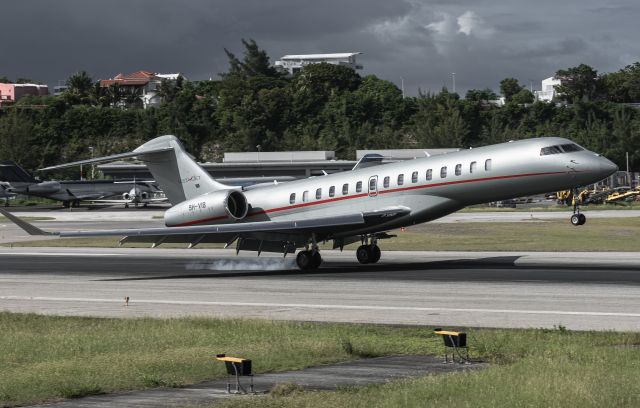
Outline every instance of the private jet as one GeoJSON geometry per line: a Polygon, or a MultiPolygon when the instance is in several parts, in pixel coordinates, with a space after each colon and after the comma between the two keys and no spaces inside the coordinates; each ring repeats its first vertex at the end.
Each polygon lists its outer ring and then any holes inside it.
{"type": "MultiPolygon", "coordinates": [[[[173,206],[163,214],[166,227],[155,228],[46,232],[0,209],[4,214],[30,234],[54,234],[63,237],[124,236],[119,243],[146,242],[154,247],[164,243],[185,243],[191,248],[201,243],[225,243],[227,248],[235,243],[236,251],[277,252],[287,255],[301,248],[296,258],[297,265],[302,270],[318,268],[322,262],[319,243],[330,241],[335,249],[353,243],[361,242],[355,254],[361,264],[376,263],[382,255],[377,241],[393,237],[387,231],[437,219],[471,205],[585,186],[601,180],[617,171],[617,166],[607,159],[564,138],[548,137],[521,140],[406,161],[360,167],[356,165],[353,170],[287,182],[245,187],[228,186],[215,180],[192,159],[175,136],[167,135],[149,141],[131,152],[56,166],[42,170],[48,170],[133,157],[145,162],[153,176],[173,206]]],[[[584,225],[586,218],[576,205],[571,220],[573,225],[584,225]]]]}

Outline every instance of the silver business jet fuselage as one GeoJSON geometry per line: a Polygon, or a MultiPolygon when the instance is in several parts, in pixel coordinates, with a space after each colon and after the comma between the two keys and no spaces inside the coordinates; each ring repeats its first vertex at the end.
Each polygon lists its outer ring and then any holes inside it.
{"type": "MultiPolygon", "coordinates": [[[[207,242],[235,243],[237,251],[243,250],[291,253],[300,248],[296,261],[301,269],[316,268],[322,263],[317,243],[332,240],[334,248],[361,241],[355,255],[361,263],[376,263],[380,258],[379,239],[389,238],[385,231],[437,219],[470,205],[584,186],[602,180],[616,171],[617,166],[605,158],[566,139],[551,137],[522,140],[418,159],[357,169],[341,173],[252,188],[229,187],[216,181],[190,158],[175,136],[161,136],[146,143],[132,152],[59,166],[54,168],[132,157],[144,160],[155,179],[173,205],[165,214],[165,228],[62,232],[56,234],[69,237],[115,235],[124,237],[120,242],[147,242],[156,246],[166,242],[184,242],[190,247],[207,242]]],[[[13,217],[28,233],[46,233],[13,217]]],[[[573,225],[582,225],[585,219],[583,214],[573,214],[573,225]]]]}
{"type": "MultiPolygon", "coordinates": [[[[569,140],[561,138],[540,138],[517,141],[418,159],[369,167],[357,170],[306,179],[245,191],[244,195],[250,207],[241,221],[296,220],[302,218],[315,219],[364,212],[372,212],[403,207],[407,209],[405,214],[383,223],[347,231],[336,235],[363,234],[426,222],[451,213],[470,205],[578,187],[599,181],[616,171],[617,166],[605,158],[578,146],[569,140]],[[552,150],[547,148],[563,145],[574,151],[552,150]]],[[[181,226],[238,222],[224,214],[218,214],[208,202],[207,194],[174,206],[165,213],[166,226],[181,226]]],[[[197,183],[199,180],[186,180],[185,183],[197,183]]]]}

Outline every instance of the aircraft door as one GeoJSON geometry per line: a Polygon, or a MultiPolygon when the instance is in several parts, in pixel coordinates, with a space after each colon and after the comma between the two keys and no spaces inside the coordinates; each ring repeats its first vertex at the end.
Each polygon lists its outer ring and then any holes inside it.
{"type": "Polygon", "coordinates": [[[378,177],[377,175],[369,178],[368,193],[370,197],[374,197],[378,195],[378,177]]]}

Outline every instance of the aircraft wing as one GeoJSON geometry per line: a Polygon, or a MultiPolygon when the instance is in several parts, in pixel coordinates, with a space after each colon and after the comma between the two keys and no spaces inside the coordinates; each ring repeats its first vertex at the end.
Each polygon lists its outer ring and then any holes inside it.
{"type": "Polygon", "coordinates": [[[151,242],[155,245],[165,242],[177,242],[188,243],[192,246],[204,242],[232,242],[239,238],[258,240],[268,242],[300,242],[312,233],[321,234],[329,234],[344,230],[356,229],[365,225],[380,224],[396,217],[408,214],[411,210],[406,207],[398,206],[372,211],[327,217],[285,221],[267,221],[212,225],[177,227],[164,227],[152,228],[73,231],[47,232],[40,229],[0,208],[0,212],[28,233],[32,235],[57,235],[64,237],[124,236],[122,242],[151,242]]]}

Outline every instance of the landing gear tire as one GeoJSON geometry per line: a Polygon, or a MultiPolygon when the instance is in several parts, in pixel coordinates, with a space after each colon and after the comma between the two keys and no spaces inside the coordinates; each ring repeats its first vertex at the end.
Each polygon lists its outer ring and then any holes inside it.
{"type": "Polygon", "coordinates": [[[312,251],[311,260],[312,260],[311,264],[311,268],[313,269],[317,269],[320,266],[322,262],[322,258],[319,252],[317,251],[312,251]]]}
{"type": "Polygon", "coordinates": [[[576,213],[571,216],[571,224],[575,226],[580,226],[585,224],[586,222],[586,217],[584,214],[580,213],[576,213]]]}
{"type": "Polygon", "coordinates": [[[371,255],[372,255],[369,250],[367,245],[361,245],[356,251],[356,256],[358,261],[362,264],[367,264],[371,262],[371,255]]]}
{"type": "Polygon", "coordinates": [[[371,258],[370,263],[376,263],[380,260],[381,256],[381,252],[380,248],[376,245],[370,245],[371,258]]]}
{"type": "Polygon", "coordinates": [[[321,254],[317,251],[300,251],[296,258],[296,263],[298,267],[302,270],[308,270],[317,268],[321,265],[322,261],[321,254]]]}
{"type": "Polygon", "coordinates": [[[581,225],[580,224],[580,219],[579,214],[573,214],[570,219],[572,225],[577,226],[581,225]]]}

